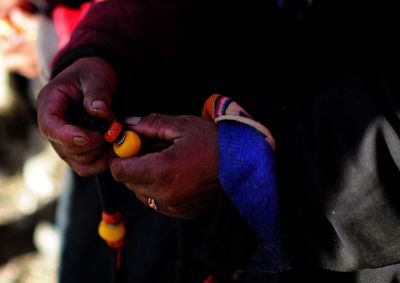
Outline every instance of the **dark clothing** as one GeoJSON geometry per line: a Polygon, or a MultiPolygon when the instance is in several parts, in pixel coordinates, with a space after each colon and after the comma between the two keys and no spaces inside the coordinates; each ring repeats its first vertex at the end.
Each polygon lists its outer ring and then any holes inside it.
{"type": "MultiPolygon", "coordinates": [[[[176,241],[182,233],[191,233],[188,226],[184,232],[179,221],[162,215],[149,209],[138,201],[131,192],[122,185],[115,184],[112,188],[113,195],[120,210],[127,222],[127,234],[128,240],[123,250],[121,276],[123,280],[117,282],[139,282],[143,283],[164,282],[200,282],[207,274],[191,271],[196,267],[196,263],[187,267],[182,264],[181,260],[189,250],[182,248],[188,244],[176,241]]],[[[61,201],[66,201],[66,206],[60,209],[59,213],[60,217],[59,221],[63,236],[59,282],[101,282],[108,283],[115,282],[115,254],[99,236],[97,230],[101,217],[101,209],[96,180],[92,178],[83,178],[73,174],[70,179],[70,183],[66,185],[61,201]]],[[[194,244],[198,241],[197,237],[190,236],[194,244]]]]}
{"type": "MultiPolygon", "coordinates": [[[[282,221],[287,234],[294,270],[278,275],[240,274],[241,282],[290,282],[303,278],[308,282],[397,282],[400,259],[400,219],[398,198],[400,155],[399,95],[397,46],[390,35],[398,25],[395,10],[387,0],[372,4],[355,1],[317,1],[294,16],[292,11],[278,5],[273,1],[164,1],[114,0],[96,4],[74,34],[71,43],[57,56],[54,75],[80,57],[99,56],[109,61],[117,70],[119,87],[114,110],[121,116],[134,115],[145,115],[151,112],[199,114],[205,97],[216,91],[233,98],[258,120],[271,129],[277,144],[276,158],[283,217],[282,221]]],[[[254,233],[247,227],[225,196],[221,193],[220,206],[203,220],[206,225],[206,248],[201,256],[210,271],[233,271],[247,268],[256,244],[254,233]]],[[[231,278],[231,272],[220,274],[216,277],[231,278]]]]}
{"type": "Polygon", "coordinates": [[[49,5],[53,7],[59,5],[63,5],[76,8],[80,8],[78,7],[83,3],[87,2],[91,2],[93,0],[46,0],[49,4],[49,5]]]}
{"type": "Polygon", "coordinates": [[[34,13],[38,13],[43,15],[50,16],[52,12],[55,7],[60,5],[71,8],[79,8],[83,3],[87,2],[91,2],[93,0],[26,0],[20,4],[22,8],[29,12],[34,13]]]}

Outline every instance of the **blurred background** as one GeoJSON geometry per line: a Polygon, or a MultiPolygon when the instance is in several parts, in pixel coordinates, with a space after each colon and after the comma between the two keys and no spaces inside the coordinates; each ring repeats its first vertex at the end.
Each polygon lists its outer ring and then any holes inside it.
{"type": "Polygon", "coordinates": [[[57,199],[66,174],[66,166],[62,160],[58,158],[48,143],[38,134],[36,122],[35,103],[35,98],[39,90],[45,81],[39,62],[38,47],[38,34],[40,19],[31,6],[19,0],[1,0],[0,7],[0,283],[47,283],[56,282],[56,276],[59,242],[59,235],[55,223],[57,199]]]}

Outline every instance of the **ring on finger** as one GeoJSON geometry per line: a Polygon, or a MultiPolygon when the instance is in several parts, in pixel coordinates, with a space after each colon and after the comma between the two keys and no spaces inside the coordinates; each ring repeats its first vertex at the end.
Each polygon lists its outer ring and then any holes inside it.
{"type": "Polygon", "coordinates": [[[149,207],[155,210],[158,210],[158,207],[154,198],[148,197],[148,200],[147,200],[149,207]]]}

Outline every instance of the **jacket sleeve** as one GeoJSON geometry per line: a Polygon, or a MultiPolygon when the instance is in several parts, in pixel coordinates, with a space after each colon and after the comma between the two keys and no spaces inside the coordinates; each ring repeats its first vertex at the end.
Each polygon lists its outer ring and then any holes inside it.
{"type": "MultiPolygon", "coordinates": [[[[46,1],[50,7],[54,7],[58,5],[65,5],[71,7],[77,8],[78,7],[83,3],[93,1],[91,0],[48,0],[46,1]]],[[[44,2],[43,0],[34,0],[32,1],[40,2],[44,2]]]]}
{"type": "Polygon", "coordinates": [[[126,73],[131,77],[142,77],[146,75],[145,68],[149,68],[155,64],[161,64],[167,60],[175,48],[175,40],[179,25],[179,13],[183,5],[180,0],[160,1],[132,0],[114,0],[110,1],[103,1],[94,5],[72,34],[69,44],[55,56],[53,63],[53,76],[77,59],[88,56],[98,56],[103,58],[113,65],[119,75],[123,77],[126,73]]]}

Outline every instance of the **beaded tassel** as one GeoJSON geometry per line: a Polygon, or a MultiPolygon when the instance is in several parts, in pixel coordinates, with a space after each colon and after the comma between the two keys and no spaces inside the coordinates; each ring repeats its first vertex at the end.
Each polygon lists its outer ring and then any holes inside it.
{"type": "MultiPolygon", "coordinates": [[[[99,224],[98,229],[99,236],[106,242],[108,246],[116,251],[116,268],[117,272],[120,270],[121,264],[122,249],[126,241],[126,222],[121,213],[118,211],[110,193],[106,173],[103,173],[96,175],[97,184],[102,210],[102,218],[99,224]]],[[[141,139],[135,132],[128,130],[124,130],[122,125],[118,121],[114,120],[110,123],[106,121],[97,119],[86,114],[83,118],[83,123],[88,129],[97,130],[104,133],[103,138],[109,143],[113,143],[113,147],[115,154],[121,158],[126,158],[134,156],[140,151],[141,145],[141,139]]]]}

